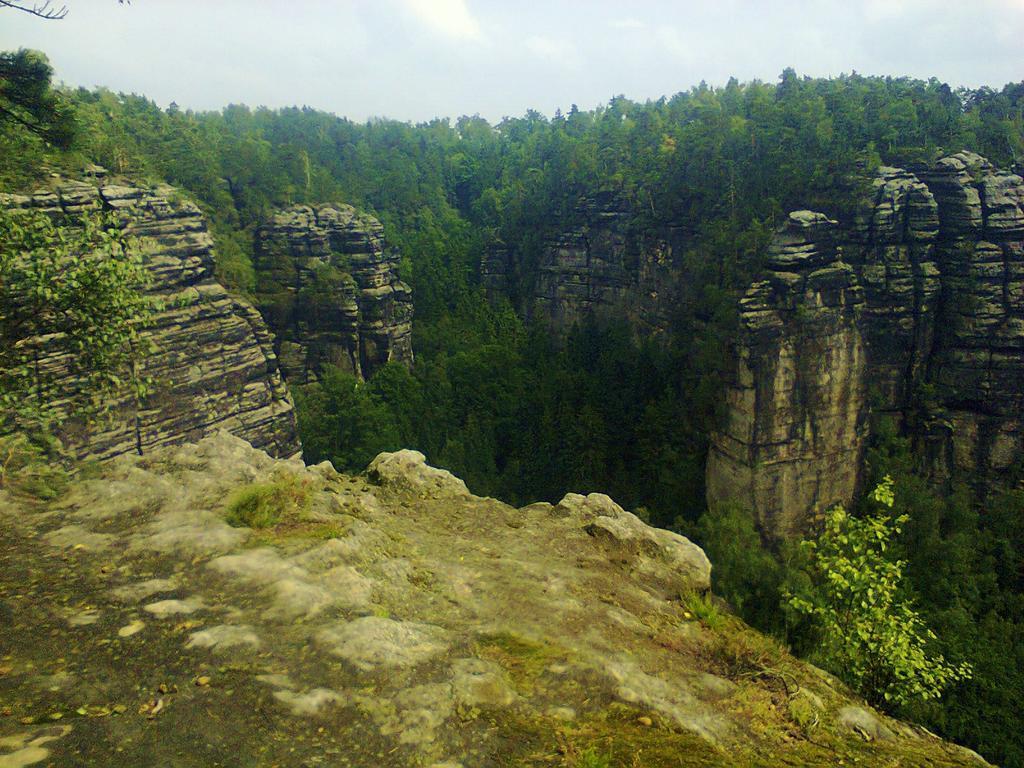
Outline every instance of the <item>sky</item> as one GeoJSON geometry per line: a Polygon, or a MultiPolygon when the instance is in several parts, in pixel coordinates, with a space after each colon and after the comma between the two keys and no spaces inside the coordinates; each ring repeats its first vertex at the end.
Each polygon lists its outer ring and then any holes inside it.
{"type": "Polygon", "coordinates": [[[955,86],[1001,85],[1024,79],[1024,0],[595,0],[135,0],[123,5],[114,0],[64,0],[69,12],[61,21],[43,21],[10,9],[0,9],[0,50],[35,48],[48,54],[59,82],[147,95],[163,107],[174,101],[182,108],[216,109],[230,103],[275,107],[308,105],[359,121],[378,116],[416,122],[476,113],[494,122],[535,109],[547,115],[575,104],[588,110],[620,94],[639,101],[669,96],[701,82],[722,86],[730,78],[774,82],[785,67],[793,67],[800,75],[833,76],[844,72],[938,78],[955,86]]]}

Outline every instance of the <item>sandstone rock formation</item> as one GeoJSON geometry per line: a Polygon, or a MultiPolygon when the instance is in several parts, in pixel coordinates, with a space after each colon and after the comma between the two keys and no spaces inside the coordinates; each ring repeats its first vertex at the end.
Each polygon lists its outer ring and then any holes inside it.
{"type": "Polygon", "coordinates": [[[986,483],[1003,486],[1024,481],[1024,256],[1024,181],[1020,176],[1000,171],[974,153],[957,153],[918,173],[935,195],[941,225],[937,256],[942,276],[942,312],[938,317],[936,348],[928,381],[935,386],[935,419],[943,425],[944,450],[935,457],[933,471],[949,476],[955,469],[966,472],[986,483]]]}
{"type": "MultiPolygon", "coordinates": [[[[668,239],[640,242],[629,226],[634,216],[627,201],[607,192],[585,202],[579,213],[582,223],[546,242],[539,268],[530,313],[563,335],[590,314],[607,315],[614,312],[627,318],[639,336],[648,336],[666,330],[672,305],[673,288],[679,279],[679,271],[668,239]]],[[[493,258],[488,263],[490,284],[501,284],[493,258]]]]}
{"type": "MultiPolygon", "coordinates": [[[[79,455],[103,459],[130,452],[148,452],[157,446],[197,439],[216,430],[227,430],[276,456],[295,456],[300,451],[292,403],[279,373],[269,331],[252,305],[230,295],[215,280],[213,242],[200,209],[167,185],[150,188],[111,184],[100,186],[83,182],[57,181],[52,189],[43,189],[29,196],[3,195],[0,204],[13,208],[33,208],[57,215],[104,209],[114,211],[126,232],[137,241],[152,279],[148,290],[160,298],[165,306],[146,333],[156,350],[144,360],[141,373],[153,379],[152,393],[138,405],[127,392],[113,401],[110,417],[94,423],[71,419],[59,423],[66,446],[79,455]]],[[[59,355],[53,345],[44,345],[41,365],[55,376],[62,394],[76,389],[67,358],[59,355]]]]}
{"type": "Polygon", "coordinates": [[[345,204],[309,206],[297,205],[276,213],[256,232],[254,263],[257,273],[257,304],[276,336],[275,347],[286,379],[299,384],[316,379],[323,365],[335,366],[365,378],[389,361],[412,364],[411,328],[413,307],[410,287],[397,278],[397,255],[385,248],[381,223],[345,204]]]}
{"type": "Polygon", "coordinates": [[[735,500],[754,508],[767,534],[791,536],[827,504],[850,501],[855,491],[867,428],[888,415],[913,439],[923,468],[938,482],[959,476],[973,483],[980,492],[1021,483],[1024,442],[1024,185],[1020,176],[1000,171],[978,155],[962,152],[912,172],[883,166],[851,221],[827,224],[822,216],[799,211],[776,236],[765,279],[753,285],[741,302],[742,336],[737,341],[733,381],[727,392],[729,424],[712,438],[707,471],[709,501],[735,500]],[[826,231],[833,246],[823,246],[817,233],[826,231]]]}
{"type": "Polygon", "coordinates": [[[765,278],[753,285],[741,301],[741,330],[735,344],[738,356],[734,381],[726,393],[728,410],[722,431],[712,436],[707,469],[707,493],[712,502],[732,500],[756,511],[762,528],[782,537],[799,532],[809,514],[821,512],[837,502],[847,502],[855,491],[865,434],[863,417],[865,346],[859,325],[865,299],[852,268],[840,259],[835,240],[837,223],[817,212],[792,212],[772,243],[765,278]]]}
{"type": "Polygon", "coordinates": [[[513,263],[507,245],[499,239],[495,239],[487,245],[482,255],[479,271],[481,284],[489,300],[494,301],[499,298],[508,298],[511,292],[513,263]]]}
{"type": "Polygon", "coordinates": [[[687,607],[708,584],[710,568],[702,551],[680,535],[652,529],[599,493],[520,509],[468,494],[455,478],[428,467],[412,453],[383,454],[374,461],[373,478],[342,476],[329,466],[276,461],[236,438],[220,433],[193,445],[166,447],[148,456],[123,456],[103,466],[100,476],[75,481],[62,499],[45,505],[0,491],[0,550],[10,557],[0,574],[1,610],[4,642],[0,688],[0,765],[63,764],[126,766],[173,763],[184,753],[196,765],[499,766],[576,765],[589,746],[625,765],[985,765],[979,758],[928,733],[865,709],[832,680],[725,614],[703,622],[687,607]],[[240,489],[281,482],[305,490],[309,503],[268,529],[232,528],[226,521],[229,502],[240,489]]]}

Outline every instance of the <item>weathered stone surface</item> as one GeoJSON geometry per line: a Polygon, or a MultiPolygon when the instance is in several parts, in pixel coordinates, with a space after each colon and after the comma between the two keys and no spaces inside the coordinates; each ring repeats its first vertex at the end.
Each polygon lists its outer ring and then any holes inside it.
{"type": "Polygon", "coordinates": [[[500,240],[495,240],[486,247],[481,257],[480,270],[480,281],[489,299],[493,301],[501,297],[508,298],[512,282],[511,277],[513,265],[510,253],[505,243],[500,240]]]}
{"type": "Polygon", "coordinates": [[[728,410],[724,429],[712,436],[707,469],[708,496],[711,502],[735,501],[756,511],[763,530],[784,537],[800,532],[808,517],[838,502],[847,502],[855,491],[866,431],[863,417],[865,344],[858,324],[865,300],[852,268],[840,260],[835,243],[837,223],[810,211],[792,213],[778,232],[770,250],[769,271],[741,300],[741,330],[735,345],[737,360],[734,377],[725,392],[728,410]]]}
{"type": "MultiPolygon", "coordinates": [[[[545,245],[536,280],[530,314],[563,335],[589,315],[624,314],[638,335],[645,337],[663,332],[667,328],[680,273],[673,248],[668,238],[641,241],[631,230],[633,213],[625,199],[606,192],[586,201],[578,212],[582,223],[548,240],[545,245]]],[[[487,261],[490,284],[495,285],[501,281],[495,275],[501,262],[493,256],[487,261]]]]}
{"type": "Polygon", "coordinates": [[[737,342],[735,377],[727,392],[729,424],[713,437],[707,472],[709,501],[733,499],[755,509],[767,534],[791,536],[827,504],[852,500],[867,426],[888,415],[913,440],[922,467],[939,482],[959,474],[983,492],[1019,482],[1024,440],[1024,182],[1019,175],[1000,171],[975,153],[961,152],[914,171],[883,167],[849,222],[827,224],[820,215],[797,211],[775,238],[763,279],[753,285],[740,302],[743,333],[737,342]]]}
{"type": "Polygon", "coordinates": [[[975,153],[961,152],[918,172],[935,194],[942,223],[936,258],[942,274],[942,311],[936,314],[936,341],[927,381],[935,387],[935,402],[930,404],[931,430],[923,451],[933,474],[942,479],[959,470],[983,488],[1004,487],[1020,479],[1019,469],[1024,455],[1024,180],[1018,175],[1000,171],[975,153]]]}
{"type": "Polygon", "coordinates": [[[464,482],[448,471],[427,465],[425,456],[417,451],[405,449],[399,451],[381,453],[372,461],[367,470],[369,477],[384,486],[401,491],[410,491],[424,496],[435,497],[454,495],[468,495],[468,490],[464,482]]]}
{"type": "Polygon", "coordinates": [[[317,378],[324,365],[335,366],[359,376],[370,376],[376,369],[390,361],[412,364],[411,328],[413,307],[410,287],[397,276],[397,254],[385,248],[381,223],[345,204],[311,206],[297,205],[275,213],[256,233],[254,263],[257,273],[257,304],[276,336],[275,345],[286,379],[301,384],[317,378]]]}
{"type": "Polygon", "coordinates": [[[603,494],[592,493],[586,496],[570,492],[552,510],[553,514],[578,520],[586,532],[604,547],[610,560],[626,563],[637,572],[647,574],[661,585],[667,595],[676,595],[686,591],[705,591],[710,589],[711,565],[702,549],[684,537],[671,531],[648,526],[635,515],[624,510],[609,497],[603,494]]]}
{"type": "MultiPolygon", "coordinates": [[[[556,507],[535,504],[517,511],[499,501],[462,494],[422,495],[419,486],[380,485],[296,462],[276,460],[223,432],[191,445],[162,448],[148,456],[123,456],[102,466],[98,477],[75,480],[59,502],[27,505],[0,489],[0,548],[11,562],[0,570],[0,593],[22,596],[3,605],[5,643],[0,695],[11,708],[10,726],[30,715],[124,702],[125,717],[74,717],[75,739],[49,745],[51,762],[129,766],[174,761],[186,743],[192,760],[204,765],[310,765],[337,757],[358,766],[521,765],[555,753],[562,742],[578,751],[593,742],[615,755],[680,755],[699,765],[834,765],[838,754],[850,765],[972,765],[956,748],[862,707],[827,676],[778,650],[771,667],[801,696],[812,697],[822,725],[812,742],[795,736],[787,695],[774,677],[738,673],[720,649],[769,643],[736,621],[709,623],[695,619],[677,592],[705,588],[709,569],[701,551],[683,538],[649,528],[606,496],[568,496],[556,507]],[[227,498],[240,486],[280,479],[283,472],[310,489],[310,510],[259,532],[238,528],[239,540],[215,554],[207,553],[204,539],[221,536],[227,498]],[[319,610],[279,614],[279,597],[323,590],[338,600],[319,610]],[[68,549],[45,538],[48,531],[72,528],[98,537],[95,550],[68,549]],[[858,705],[861,728],[893,737],[866,741],[858,731],[833,726],[858,705]],[[167,530],[180,533],[175,549],[151,546],[167,530]],[[23,694],[27,679],[46,684],[45,698],[23,694]],[[69,626],[67,615],[97,613],[96,622],[69,626]],[[133,622],[144,623],[138,635],[112,636],[133,622]],[[349,600],[351,583],[366,599],[349,600]]],[[[24,746],[0,737],[0,759],[24,746]]]]}
{"type": "MultiPolygon", "coordinates": [[[[254,307],[231,295],[215,280],[213,242],[200,209],[166,185],[151,188],[114,184],[98,187],[91,183],[58,181],[53,189],[43,189],[30,196],[0,195],[0,204],[13,208],[35,208],[56,215],[104,209],[115,211],[126,232],[137,242],[152,280],[148,290],[165,304],[147,333],[156,351],[144,360],[141,373],[153,379],[152,393],[138,405],[128,392],[111,399],[111,418],[91,424],[69,418],[60,423],[67,447],[80,456],[105,459],[127,452],[147,452],[158,446],[196,439],[223,428],[278,456],[296,456],[300,450],[292,403],[278,370],[270,333],[254,307]]],[[[53,398],[59,403],[78,387],[66,359],[52,345],[44,346],[41,367],[58,382],[53,398]]]]}
{"type": "Polygon", "coordinates": [[[873,182],[871,193],[863,199],[851,222],[840,235],[843,258],[854,267],[866,295],[861,325],[867,348],[866,395],[877,410],[900,414],[923,375],[932,351],[936,327],[935,319],[941,287],[939,267],[936,262],[935,245],[939,227],[938,208],[931,191],[914,175],[901,169],[882,167],[873,182]]]}

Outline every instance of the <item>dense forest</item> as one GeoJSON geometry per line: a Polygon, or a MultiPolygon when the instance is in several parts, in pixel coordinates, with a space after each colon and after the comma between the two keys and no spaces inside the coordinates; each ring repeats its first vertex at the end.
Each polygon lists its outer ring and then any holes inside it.
{"type": "MultiPolygon", "coordinates": [[[[380,119],[360,124],[306,107],[278,110],[231,105],[216,113],[161,108],[143,96],[68,89],[54,95],[74,137],[34,130],[16,121],[0,121],[0,190],[29,190],[46,172],[77,174],[90,162],[118,174],[179,185],[203,207],[213,225],[222,282],[241,295],[252,295],[256,281],[251,260],[254,229],[273,209],[295,202],[343,201],[370,212],[383,222],[389,244],[402,254],[402,276],[415,290],[414,367],[386,366],[365,383],[337,370],[295,392],[306,459],[360,471],[378,451],[411,446],[466,480],[472,491],[517,503],[556,499],[568,491],[602,491],[657,525],[679,529],[703,544],[715,565],[716,588],[748,621],[814,658],[815,637],[784,597],[804,579],[799,552],[765,548],[746,509],[706,509],[703,480],[708,434],[720,417],[715,404],[735,318],[735,296],[757,270],[776,224],[789,209],[811,208],[841,217],[865,172],[881,164],[906,165],[966,147],[1007,168],[1024,159],[1024,81],[1001,89],[954,90],[935,80],[868,77],[807,78],[787,69],[776,83],[730,81],[723,87],[699,86],[653,102],[637,103],[619,95],[597,110],[506,118],[495,126],[476,116],[416,125],[380,119]],[[665,338],[637,339],[625,322],[588,320],[561,340],[529,320],[525,305],[545,238],[573,223],[582,200],[606,191],[628,199],[637,237],[685,224],[689,246],[682,256],[686,283],[665,338]],[[491,303],[480,286],[479,260],[489,244],[499,239],[517,256],[507,299],[491,303]]],[[[974,675],[936,702],[898,706],[897,711],[1008,766],[1024,766],[1019,707],[1024,689],[1024,492],[1009,492],[978,507],[966,488],[942,495],[916,476],[906,441],[894,432],[876,437],[868,462],[873,485],[895,477],[894,515],[910,515],[894,553],[908,562],[909,588],[946,658],[973,664],[974,675]]]]}

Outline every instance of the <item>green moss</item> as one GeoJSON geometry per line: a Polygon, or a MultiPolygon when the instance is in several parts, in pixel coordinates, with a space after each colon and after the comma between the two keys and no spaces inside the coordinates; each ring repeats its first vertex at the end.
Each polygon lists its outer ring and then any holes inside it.
{"type": "Polygon", "coordinates": [[[590,747],[580,754],[575,763],[576,768],[611,768],[612,764],[610,755],[599,751],[595,747],[590,747]]]}
{"type": "Polygon", "coordinates": [[[570,655],[568,650],[552,645],[539,643],[508,632],[500,632],[481,636],[476,646],[477,656],[494,661],[506,670],[518,692],[528,695],[533,692],[536,681],[548,666],[555,662],[564,660],[570,655]]]}
{"type": "Polygon", "coordinates": [[[805,695],[799,693],[789,698],[788,705],[788,714],[791,721],[798,726],[803,735],[808,736],[818,726],[820,719],[818,712],[809,698],[805,695]]]}
{"type": "Polygon", "coordinates": [[[257,530],[251,543],[256,546],[279,544],[289,540],[327,540],[345,537],[349,530],[349,526],[330,521],[319,521],[285,520],[272,527],[257,530]]]}

